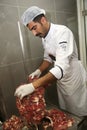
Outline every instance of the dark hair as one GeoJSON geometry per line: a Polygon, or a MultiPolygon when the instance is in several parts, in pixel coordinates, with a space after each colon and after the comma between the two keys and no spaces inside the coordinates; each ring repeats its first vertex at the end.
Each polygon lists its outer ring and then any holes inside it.
{"type": "Polygon", "coordinates": [[[33,21],[36,22],[40,22],[42,17],[46,17],[45,16],[44,14],[42,14],[38,15],[37,17],[35,17],[33,21]]]}

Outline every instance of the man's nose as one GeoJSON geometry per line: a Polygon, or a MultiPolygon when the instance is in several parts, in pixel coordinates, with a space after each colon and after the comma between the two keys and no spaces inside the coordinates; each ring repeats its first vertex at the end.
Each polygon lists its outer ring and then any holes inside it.
{"type": "Polygon", "coordinates": [[[34,30],[32,30],[33,35],[36,36],[37,32],[34,30]]]}

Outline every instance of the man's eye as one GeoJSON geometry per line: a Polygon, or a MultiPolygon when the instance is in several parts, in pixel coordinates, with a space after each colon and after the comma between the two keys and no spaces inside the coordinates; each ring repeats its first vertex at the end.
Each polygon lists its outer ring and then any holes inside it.
{"type": "Polygon", "coordinates": [[[35,30],[36,30],[36,26],[32,29],[35,30]]]}

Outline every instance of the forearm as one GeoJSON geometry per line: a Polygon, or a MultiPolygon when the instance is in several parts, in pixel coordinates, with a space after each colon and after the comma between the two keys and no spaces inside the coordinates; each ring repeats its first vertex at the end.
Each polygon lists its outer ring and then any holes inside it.
{"type": "Polygon", "coordinates": [[[35,88],[37,88],[42,86],[47,85],[47,84],[57,80],[55,76],[53,75],[51,74],[53,73],[48,72],[46,75],[33,82],[34,89],[35,88]]]}
{"type": "Polygon", "coordinates": [[[48,67],[49,69],[49,67],[51,64],[51,63],[45,60],[44,60],[38,69],[40,69],[41,72],[45,71],[48,67]]]}

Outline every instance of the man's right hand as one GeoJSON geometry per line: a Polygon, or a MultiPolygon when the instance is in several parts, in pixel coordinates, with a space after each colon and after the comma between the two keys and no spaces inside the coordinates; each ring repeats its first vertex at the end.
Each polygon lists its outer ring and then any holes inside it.
{"type": "Polygon", "coordinates": [[[33,72],[33,73],[29,75],[29,78],[34,79],[35,78],[39,78],[41,74],[41,73],[40,69],[37,69],[37,70],[33,72]]]}
{"type": "Polygon", "coordinates": [[[25,96],[26,96],[34,92],[35,90],[35,89],[32,83],[28,83],[30,84],[25,84],[18,87],[16,90],[14,95],[20,98],[21,99],[25,96]]]}

